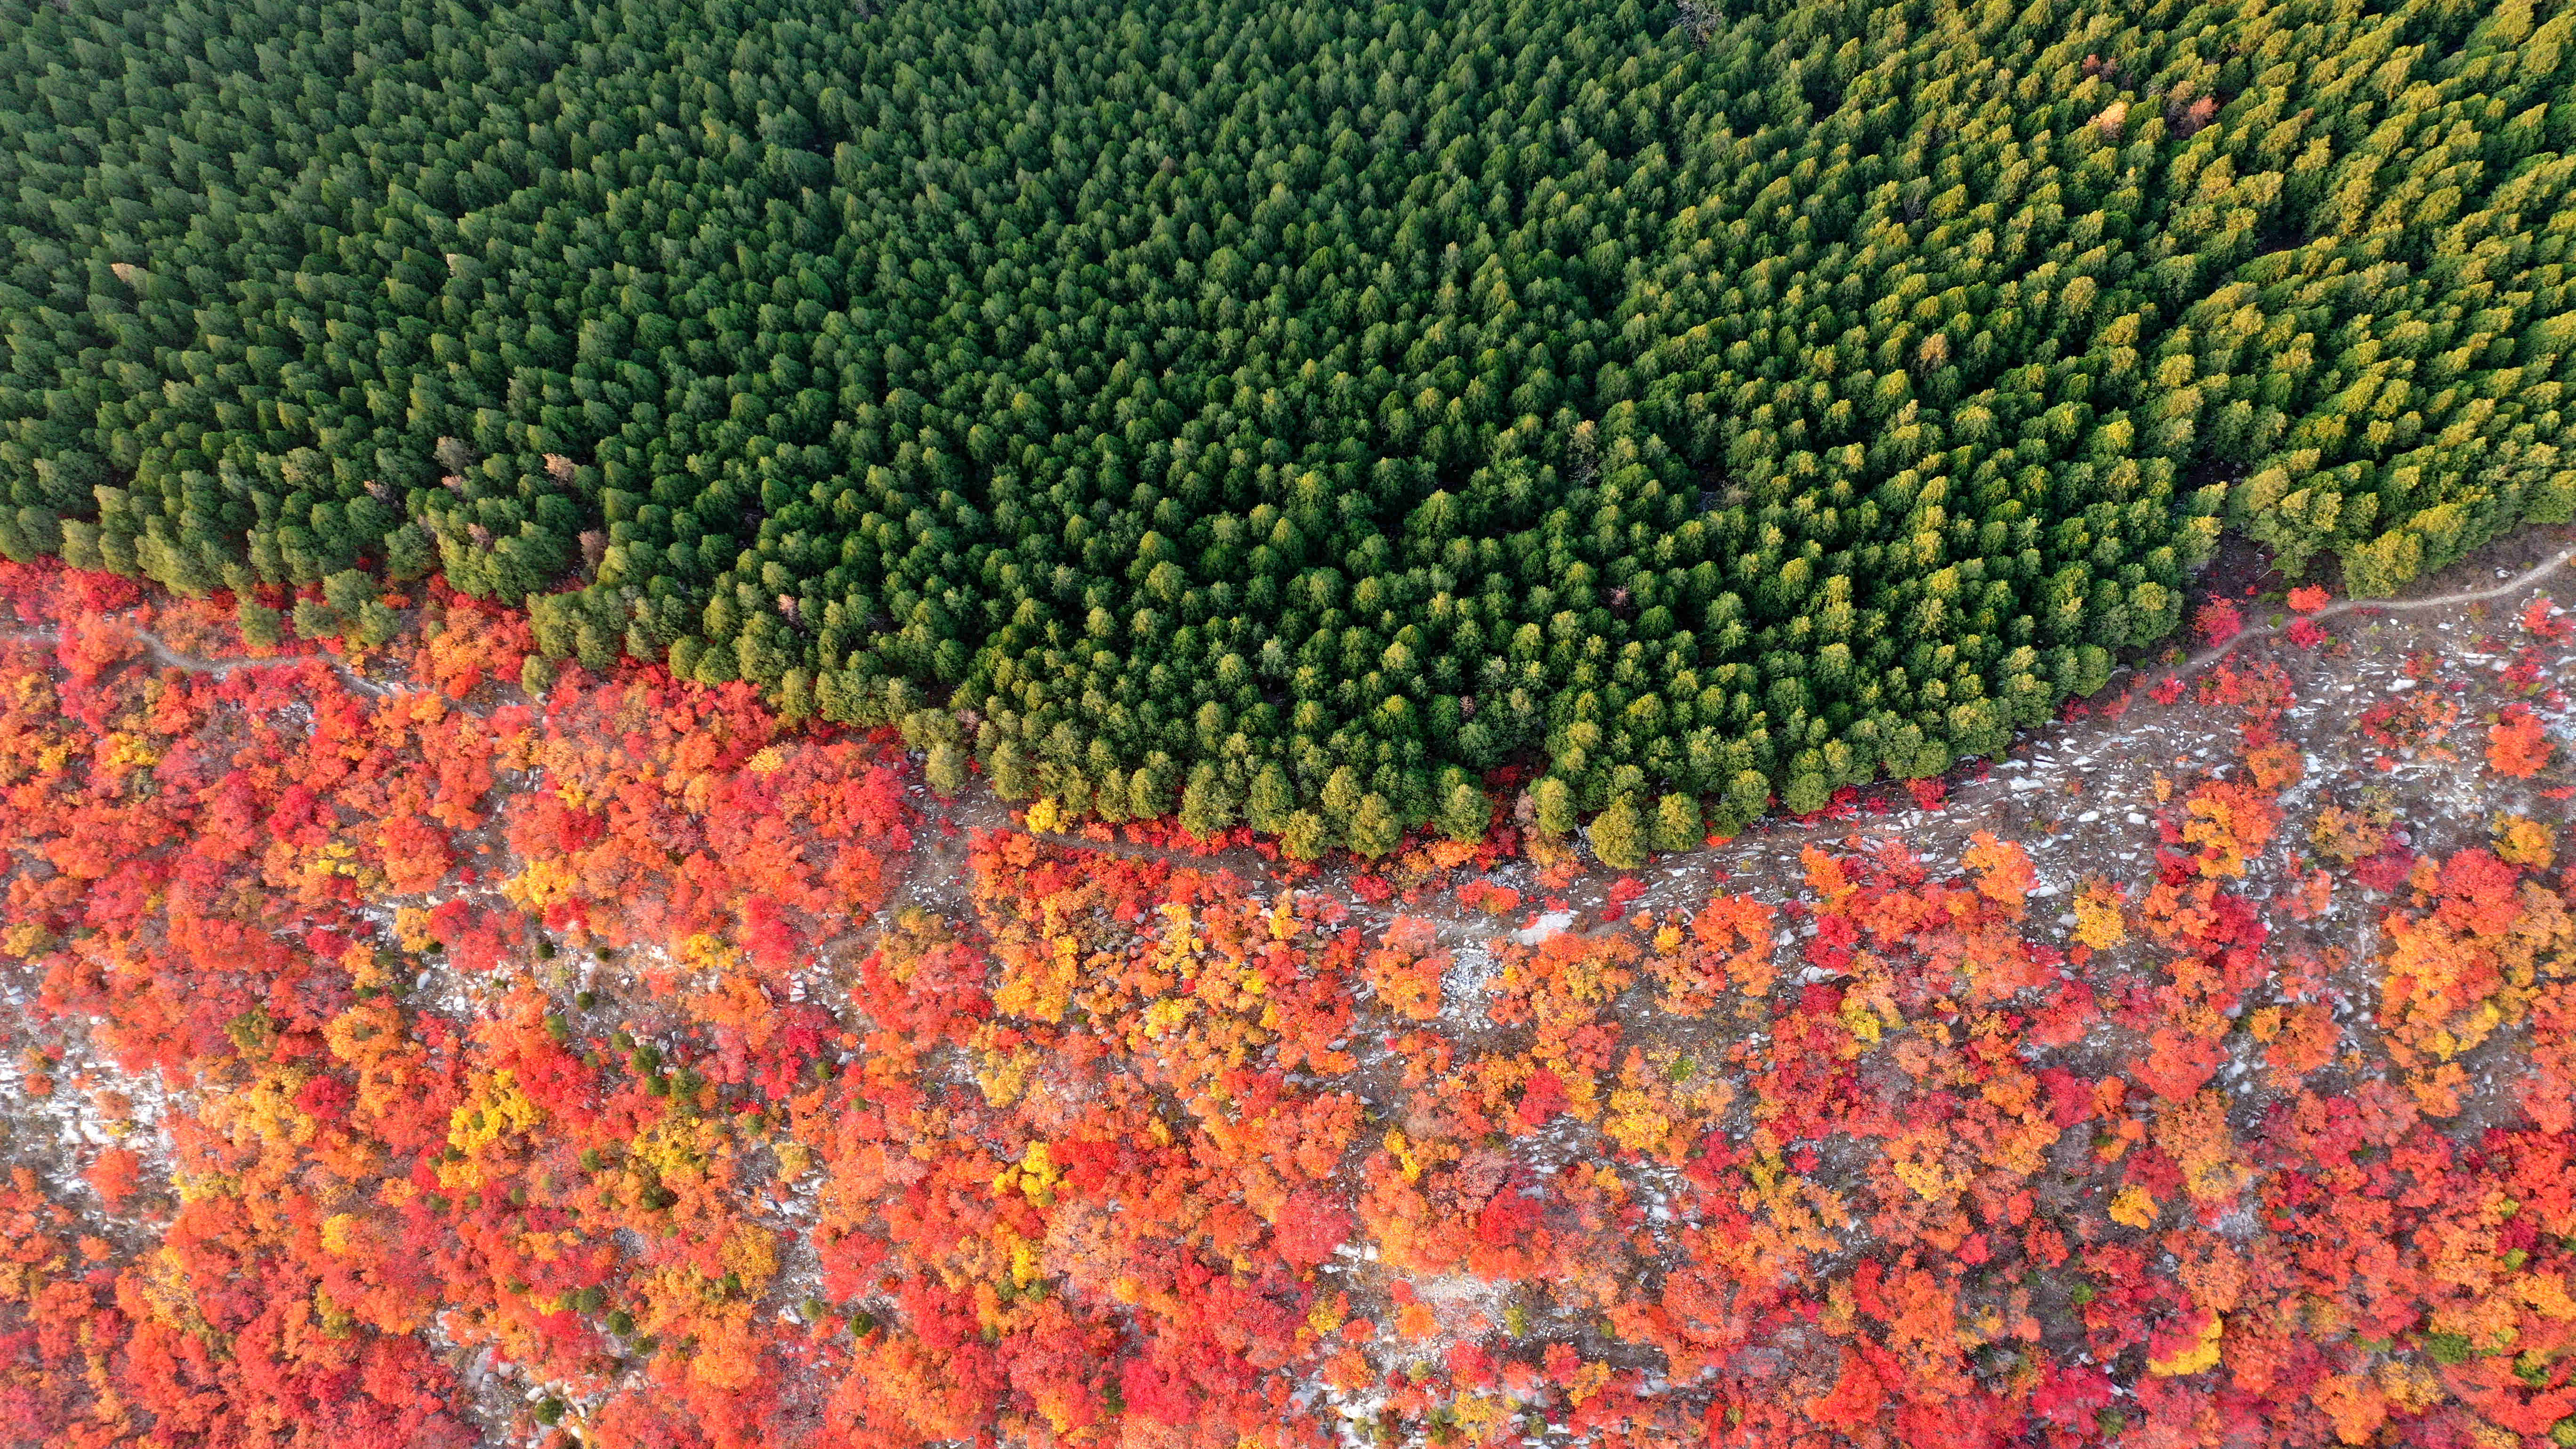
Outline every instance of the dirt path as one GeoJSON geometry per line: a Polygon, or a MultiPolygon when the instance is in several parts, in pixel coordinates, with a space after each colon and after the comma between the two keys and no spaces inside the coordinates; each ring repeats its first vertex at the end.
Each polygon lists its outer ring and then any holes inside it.
{"type": "MultiPolygon", "coordinates": [[[[267,657],[238,656],[207,659],[175,648],[149,629],[135,628],[133,634],[156,664],[190,673],[204,673],[220,678],[243,669],[293,668],[305,659],[319,659],[352,688],[373,697],[384,698],[397,692],[396,687],[369,679],[336,656],[328,653],[279,655],[267,657]]],[[[25,643],[59,646],[58,629],[0,632],[0,643],[25,643]]]]}
{"type": "MultiPolygon", "coordinates": [[[[1795,880],[1799,852],[1816,838],[1839,838],[1855,831],[1898,834],[1921,844],[2011,823],[2012,803],[2035,790],[2031,780],[1986,785],[1983,780],[1963,785],[1946,807],[1933,811],[1909,810],[1856,821],[1847,817],[1802,821],[1773,815],[1723,846],[1665,857],[1643,874],[1652,882],[1694,879],[1704,891],[1708,872],[1795,880]]],[[[922,791],[921,804],[928,816],[892,897],[893,904],[957,914],[969,908],[965,843],[973,830],[1017,828],[1012,809],[979,778],[955,799],[942,801],[922,791]]],[[[2337,600],[2305,618],[2319,625],[2347,616],[2443,609],[2516,596],[2576,559],[2571,546],[2496,584],[2410,598],[2337,600]]],[[[146,628],[134,633],[158,665],[221,677],[243,668],[292,667],[305,658],[319,658],[354,689],[376,698],[390,697],[403,687],[371,680],[334,654],[207,658],[180,651],[146,628]]],[[[1077,833],[1031,832],[1049,844],[1097,853],[1232,870],[1244,878],[1276,883],[1279,869],[1256,851],[1237,849],[1205,855],[1160,845],[1095,840],[1077,833]]],[[[2069,755],[2073,771],[2099,771],[2096,758],[2143,757],[2121,745],[2118,725],[2095,721],[2024,731],[2011,750],[2012,757],[2069,755]]],[[[2250,626],[2225,642],[2202,648],[2173,665],[2133,672],[2138,681],[2190,678],[2248,646],[2285,634],[2287,623],[2250,626]]],[[[1535,870],[1517,861],[1491,875],[1537,903],[1535,870]]],[[[1351,877],[1381,869],[1344,859],[1322,873],[1317,885],[1346,888],[1351,877]]],[[[1573,910],[1596,907],[1605,887],[1596,879],[1571,885],[1562,897],[1573,910]]],[[[0,641],[56,644],[58,630],[0,633],[0,641]]],[[[2099,797],[2111,793],[2076,775],[2071,793],[2099,797]]],[[[2142,783],[2117,770],[2103,784],[2116,788],[2142,783]]],[[[1478,916],[1461,924],[1490,930],[1495,923],[1478,916]]],[[[2019,762],[2009,757],[1996,768],[2011,772],[2019,762]]]]}
{"type": "Polygon", "coordinates": [[[269,667],[292,667],[305,659],[319,659],[353,689],[377,698],[389,697],[396,692],[396,687],[369,679],[337,656],[326,653],[307,655],[283,655],[266,658],[238,657],[207,659],[178,650],[148,630],[137,630],[135,634],[158,664],[189,672],[208,673],[220,678],[242,669],[269,667]]]}
{"type": "MultiPolygon", "coordinates": [[[[2489,601],[2517,594],[2576,559],[2576,547],[2561,551],[2505,581],[2484,589],[2460,590],[2414,598],[2337,600],[2305,617],[2317,625],[2347,614],[2419,610],[2489,601]]],[[[2277,626],[2269,623],[2248,627],[2225,642],[2201,649],[2162,673],[2185,678],[2222,659],[2243,646],[2284,633],[2290,625],[2285,622],[2277,626]]]]}
{"type": "MultiPolygon", "coordinates": [[[[2087,817],[2084,803],[2144,790],[2162,770],[2215,762],[2209,740],[2176,739],[2172,751],[2145,748],[2174,713],[2138,703],[2119,720],[2089,719],[2023,731],[1992,773],[1957,785],[1942,808],[1804,821],[1774,814],[1724,845],[1661,858],[1640,875],[1651,887],[1642,905],[1663,906],[1671,887],[1704,893],[1711,877],[1745,876],[1756,889],[1780,890],[1798,878],[1805,846],[1858,834],[1901,837],[1925,856],[1961,849],[1978,829],[2002,830],[2036,819],[2069,831],[2042,843],[2042,857],[2071,854],[2073,826],[2081,824],[2102,861],[2120,860],[2131,812],[2123,809],[2115,826],[2087,817]],[[2077,803],[2051,817],[2039,808],[2044,798],[2077,803]],[[2033,772],[2063,771],[2060,780],[2043,783],[2033,772]]],[[[2338,600],[2304,618],[2320,626],[2340,618],[2456,608],[2520,595],[2576,559],[2571,546],[2498,583],[2407,598],[2338,600]]],[[[1277,882],[1279,870],[1254,851],[1232,850],[1213,856],[1126,841],[1100,842],[1078,834],[1030,832],[1043,841],[1071,849],[1232,870],[1242,877],[1277,882]]],[[[2166,679],[2187,680],[2249,646],[2287,634],[2286,623],[2253,625],[2222,644],[2202,648],[2175,664],[2142,671],[2124,666],[2133,690],[2166,679]]],[[[964,869],[961,849],[923,857],[908,874],[908,904],[942,908],[966,906],[966,881],[948,878],[948,854],[964,869]]],[[[924,801],[962,829],[1015,827],[1010,808],[979,778],[953,802],[924,801]]],[[[1546,904],[1532,866],[1514,861],[1488,877],[1518,890],[1533,908],[1546,904]]],[[[1559,894],[1570,913],[1599,908],[1607,891],[1598,869],[1559,894]]],[[[1463,939],[1478,939],[1510,924],[1451,908],[1433,911],[1463,939]]],[[[1379,870],[1343,858],[1314,882],[1349,897],[1349,878],[1379,870]]],[[[1350,900],[1361,916],[1390,916],[1414,907],[1369,908],[1350,900]]],[[[2147,858],[2142,845],[2126,852],[2131,860],[2147,858]]],[[[2454,568],[2478,566],[2475,556],[2454,568]]]]}

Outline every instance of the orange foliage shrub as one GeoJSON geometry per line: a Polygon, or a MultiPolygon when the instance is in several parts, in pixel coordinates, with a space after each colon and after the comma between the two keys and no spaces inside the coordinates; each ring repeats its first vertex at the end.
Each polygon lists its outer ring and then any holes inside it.
{"type": "Polygon", "coordinates": [[[2549,762],[2553,747],[2546,738],[2538,718],[2525,706],[2507,706],[2500,720],[2489,729],[2488,763],[2498,774],[2513,778],[2531,778],[2549,762]]]}

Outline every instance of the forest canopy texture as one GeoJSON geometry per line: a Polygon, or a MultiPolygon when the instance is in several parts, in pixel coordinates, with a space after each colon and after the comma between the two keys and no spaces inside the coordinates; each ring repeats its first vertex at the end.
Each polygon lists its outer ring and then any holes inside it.
{"type": "Polygon", "coordinates": [[[2576,476],[2559,465],[2561,374],[2576,367],[2566,9],[2506,3],[1919,3],[979,4],[242,4],[0,1],[1,549],[235,596],[252,637],[297,633],[391,637],[378,582],[423,576],[531,608],[541,648],[601,668],[630,653],[708,683],[749,679],[793,716],[898,724],[951,780],[976,756],[1004,795],[1110,820],[1168,813],[1377,854],[1426,821],[1470,840],[1489,824],[1488,770],[1533,759],[1541,828],[1614,807],[1677,841],[1877,776],[1928,774],[2105,681],[2114,651],[2173,630],[2187,573],[2230,519],[2296,570],[2332,556],[2353,593],[2386,592],[2518,522],[2576,515],[2576,476]]]}

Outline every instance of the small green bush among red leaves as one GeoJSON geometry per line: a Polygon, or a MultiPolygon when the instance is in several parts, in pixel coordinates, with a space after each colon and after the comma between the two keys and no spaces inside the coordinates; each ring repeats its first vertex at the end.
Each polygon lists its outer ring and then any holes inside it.
{"type": "MultiPolygon", "coordinates": [[[[1676,902],[1623,889],[1616,922],[1501,940],[1520,899],[1445,844],[1379,863],[1389,909],[1199,864],[976,833],[950,916],[920,908],[907,767],[875,740],[787,732],[743,690],[566,673],[541,700],[517,695],[525,624],[433,588],[353,685],[340,660],[305,652],[216,673],[161,668],[141,630],[208,659],[242,654],[222,608],[120,599],[60,570],[2,569],[17,631],[0,648],[0,774],[12,860],[0,937],[19,1086],[123,1136],[0,1183],[0,1440],[67,1445],[865,1445],[1321,1446],[1354,1432],[1436,1444],[1578,1439],[1604,1445],[2532,1444],[2576,1414],[2576,931],[2551,823],[2500,817],[2491,843],[2416,858],[2368,811],[2322,807],[2281,727],[2290,686],[2262,668],[2205,680],[2200,706],[2245,712],[2243,756],[2150,802],[2164,843],[2147,868],[2049,900],[2023,844],[1984,833],[1955,861],[1865,839],[1805,851],[1803,879],[1676,902]],[[2299,929],[2345,894],[2375,927],[2368,960],[2321,957],[2299,929]]],[[[2499,777],[2545,768],[2527,709],[2489,734],[2499,777]]],[[[2386,749],[2429,748],[2425,708],[2378,719],[2386,749]]]]}

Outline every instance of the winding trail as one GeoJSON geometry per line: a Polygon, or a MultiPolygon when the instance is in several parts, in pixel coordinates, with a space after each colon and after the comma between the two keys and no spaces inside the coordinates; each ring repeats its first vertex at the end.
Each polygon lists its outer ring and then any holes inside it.
{"type": "MultiPolygon", "coordinates": [[[[292,668],[308,659],[321,661],[351,687],[374,698],[387,698],[398,692],[398,687],[372,680],[351,667],[344,659],[326,652],[309,654],[283,654],[266,657],[238,656],[207,658],[178,650],[149,629],[134,628],[133,635],[155,662],[162,666],[221,678],[243,669],[292,668]]],[[[59,646],[59,630],[45,629],[0,633],[0,643],[25,643],[59,646]]]]}
{"type": "MultiPolygon", "coordinates": [[[[935,823],[923,832],[898,893],[914,904],[949,907],[963,904],[967,888],[963,841],[966,830],[1016,828],[1012,809],[979,777],[956,799],[930,801],[935,823]],[[959,828],[955,845],[935,826],[942,822],[959,828]]],[[[133,634],[158,665],[223,677],[240,669],[291,668],[306,659],[320,659],[354,690],[381,700],[406,688],[370,679],[332,653],[206,658],[179,650],[148,629],[136,628],[133,634]]],[[[2576,561],[2576,547],[2567,547],[2506,580],[2487,586],[2409,598],[2337,600],[2304,618],[2315,624],[2350,614],[2423,610],[2481,602],[2513,595],[2576,561]]],[[[1228,869],[1276,883],[1278,867],[1252,850],[1232,848],[1212,855],[1126,840],[1100,841],[1078,833],[1030,831],[1047,844],[1110,855],[1228,869]]],[[[2146,669],[2124,664],[2113,675],[2134,674],[2140,681],[2187,678],[2223,660],[2239,648],[2286,632],[2287,622],[2249,626],[2225,641],[2193,652],[2175,664],[2146,669]]],[[[59,630],[45,629],[0,634],[0,643],[59,644],[59,630]]],[[[1326,868],[1330,877],[1372,868],[1346,859],[1326,868]]],[[[1694,851],[1666,859],[1683,863],[1708,852],[1694,851]]]]}
{"type": "MultiPolygon", "coordinates": [[[[2565,549],[2516,575],[2489,587],[2413,598],[2339,599],[2303,618],[2317,624],[2346,614],[2414,610],[2480,602],[2515,594],[2576,559],[2576,548],[2565,549]]],[[[2155,672],[2183,679],[2223,659],[2239,647],[2286,632],[2288,624],[2265,624],[2245,628],[2224,642],[2201,649],[2168,668],[2155,672]]],[[[2123,666],[2144,678],[2149,672],[2123,666]]]]}
{"type": "MultiPolygon", "coordinates": [[[[2570,546],[2505,580],[2486,586],[2407,598],[2337,600],[2303,618],[2317,624],[2349,614],[2422,610],[2476,603],[2514,595],[2576,561],[2576,548],[2570,546]]],[[[1277,867],[1254,852],[1236,849],[1206,856],[1169,847],[1124,841],[1101,842],[1076,833],[1026,831],[1044,843],[1116,856],[1163,860],[1203,867],[1218,866],[1276,881],[1277,867]]],[[[2141,681],[2187,678],[2219,662],[2243,646],[2284,634],[2289,624],[2249,626],[2221,644],[2203,647],[2175,664],[2144,669],[2126,664],[2114,670],[2113,679],[2129,673],[2141,681]]],[[[960,828],[1013,828],[1011,811],[979,777],[964,794],[939,806],[960,828]]],[[[1658,859],[1662,862],[1685,863],[1716,851],[1694,851],[1658,859]]],[[[1346,859],[1326,869],[1359,874],[1346,859]]],[[[2033,732],[2024,730],[2016,738],[2026,738],[2033,732]]]]}

